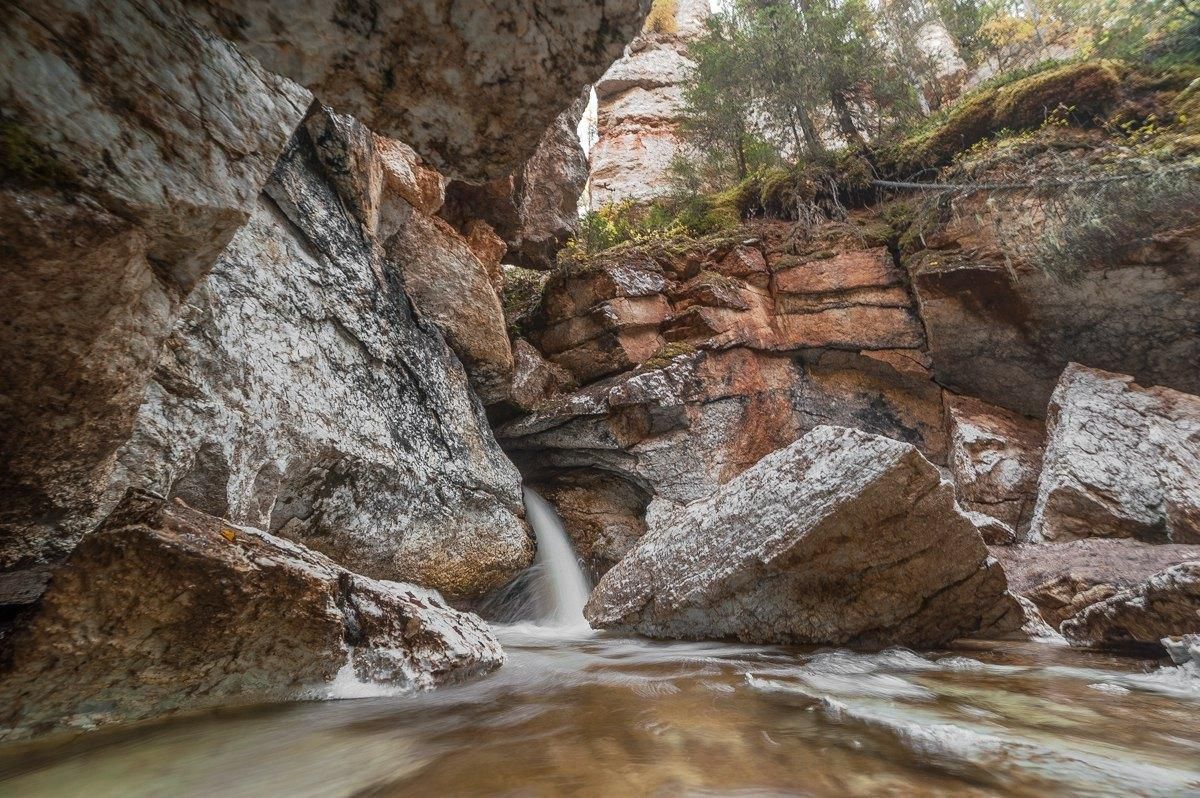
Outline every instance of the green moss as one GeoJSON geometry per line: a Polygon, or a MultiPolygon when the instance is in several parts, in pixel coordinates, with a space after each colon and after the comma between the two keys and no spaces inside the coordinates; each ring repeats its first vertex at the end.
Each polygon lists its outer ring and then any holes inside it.
{"type": "Polygon", "coordinates": [[[69,188],[76,184],[74,172],[67,166],[58,161],[48,149],[35,140],[26,128],[12,121],[0,121],[0,184],[24,187],[42,187],[69,188]]]}
{"type": "Polygon", "coordinates": [[[698,351],[695,346],[684,342],[673,342],[665,345],[655,352],[655,354],[641,364],[642,370],[654,370],[666,367],[675,358],[681,355],[690,355],[698,351]]]}
{"type": "Polygon", "coordinates": [[[1054,110],[1065,108],[1071,121],[1086,125],[1104,114],[1118,99],[1121,87],[1121,65],[1111,61],[1089,61],[1060,66],[999,86],[976,91],[959,102],[943,116],[931,121],[921,130],[885,152],[885,159],[900,175],[946,164],[957,154],[1001,130],[1022,131],[1042,125],[1054,110]]]}

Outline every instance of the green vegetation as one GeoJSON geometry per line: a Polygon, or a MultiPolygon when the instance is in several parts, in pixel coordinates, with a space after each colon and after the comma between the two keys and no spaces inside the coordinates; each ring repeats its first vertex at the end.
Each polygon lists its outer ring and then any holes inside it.
{"type": "Polygon", "coordinates": [[[503,269],[503,295],[504,315],[511,337],[521,337],[525,328],[539,309],[550,273],[507,265],[503,269]]]}
{"type": "Polygon", "coordinates": [[[661,369],[669,365],[676,356],[694,354],[697,350],[695,346],[684,342],[667,343],[641,364],[640,369],[645,371],[661,369]]]}

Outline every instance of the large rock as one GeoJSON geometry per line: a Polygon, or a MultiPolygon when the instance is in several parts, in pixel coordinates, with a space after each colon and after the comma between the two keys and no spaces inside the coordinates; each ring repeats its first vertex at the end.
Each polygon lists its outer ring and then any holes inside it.
{"type": "Polygon", "coordinates": [[[489,1],[458,3],[447,0],[349,4],[335,0],[310,0],[301,4],[242,3],[231,0],[185,0],[194,14],[274,71],[296,80],[337,110],[355,115],[376,132],[408,142],[438,170],[452,177],[482,180],[506,176],[533,153],[540,136],[585,86],[595,82],[637,32],[649,7],[649,0],[552,0],[534,5],[489,1]]]}
{"type": "Polygon", "coordinates": [[[1200,560],[1180,564],[1152,576],[1136,587],[1122,591],[1085,609],[1075,617],[1062,623],[1061,631],[1073,643],[1110,646],[1141,645],[1158,646],[1163,638],[1200,632],[1200,560]]]}
{"type": "Polygon", "coordinates": [[[991,549],[1004,568],[1010,589],[1033,602],[1046,622],[1056,629],[1066,620],[1075,616],[1091,605],[1138,585],[1160,571],[1190,560],[1200,560],[1200,545],[1166,544],[1150,544],[1128,539],[1084,539],[1062,543],[998,546],[991,549]]]}
{"type": "MultiPolygon", "coordinates": [[[[466,375],[437,328],[413,313],[401,272],[408,267],[391,261],[388,238],[427,235],[428,255],[444,242],[432,221],[385,190],[375,199],[373,168],[339,168],[349,163],[371,163],[359,145],[372,139],[345,119],[316,109],[289,146],[253,212],[206,282],[195,291],[166,345],[110,484],[110,503],[132,485],[184,500],[198,509],[304,542],[359,573],[437,588],[454,600],[473,599],[507,580],[532,560],[532,542],[523,520],[519,475],[498,447],[466,375]]],[[[464,262],[471,257],[461,240],[456,245],[464,262]]]]}
{"type": "MultiPolygon", "coordinates": [[[[177,4],[101,0],[65,1],[8,3],[0,29],[0,93],[4,96],[0,247],[5,254],[0,283],[6,306],[0,340],[0,571],[36,573],[64,556],[91,521],[119,445],[126,439],[160,349],[184,300],[248,217],[276,159],[310,103],[308,92],[274,75],[181,15],[177,4]]],[[[0,605],[10,601],[0,587],[0,605]]]]}
{"type": "Polygon", "coordinates": [[[1200,398],[1162,387],[1142,388],[1130,377],[1071,364],[1063,373],[1048,408],[1046,450],[1031,533],[1034,539],[1062,540],[1086,537],[1134,537],[1159,542],[1200,543],[1200,398]]]}
{"type": "Polygon", "coordinates": [[[0,738],[20,738],[62,727],[84,728],[208,707],[325,696],[335,679],[378,684],[391,689],[422,689],[493,670],[503,662],[503,653],[488,626],[477,617],[450,609],[437,594],[410,585],[379,581],[352,574],[326,558],[291,542],[142,494],[131,494],[98,530],[86,537],[56,574],[39,607],[10,637],[11,657],[0,680],[0,738]]]}
{"type": "Polygon", "coordinates": [[[1024,537],[1027,533],[1033,512],[1044,444],[1044,429],[1041,423],[969,397],[948,395],[946,403],[949,428],[949,462],[959,500],[965,509],[989,515],[1008,530],[1006,538],[1024,537]]]}
{"type": "Polygon", "coordinates": [[[506,245],[505,262],[535,269],[548,270],[554,267],[556,253],[579,228],[578,205],[588,179],[588,158],[579,140],[578,127],[588,101],[586,93],[560,114],[542,136],[533,155],[511,175],[480,185],[455,180],[448,185],[446,206],[440,214],[465,233],[476,220],[484,221],[495,230],[506,245]]]}
{"type": "Polygon", "coordinates": [[[955,504],[952,488],[913,446],[855,430],[821,426],[785,450],[773,453],[710,496],[656,519],[637,547],[602,578],[586,607],[592,625],[664,638],[735,638],[753,642],[932,646],[987,628],[991,632],[1021,623],[1015,601],[1005,593],[1005,577],[972,524],[955,504]]]}
{"type": "Polygon", "coordinates": [[[664,4],[655,8],[645,31],[631,43],[623,57],[612,65],[595,87],[597,98],[597,140],[590,153],[591,167],[588,199],[593,210],[606,203],[629,199],[643,201],[663,196],[669,191],[669,166],[683,145],[678,127],[683,105],[681,87],[693,65],[686,54],[688,42],[700,34],[710,10],[707,0],[684,0],[664,4]]]}
{"type": "Polygon", "coordinates": [[[1200,252],[1200,226],[1177,227],[1169,219],[1145,244],[1113,265],[1081,268],[1077,280],[1065,280],[1046,274],[1037,264],[1006,258],[996,230],[1005,229],[1011,237],[1030,238],[1041,234],[1036,207],[1008,203],[1002,229],[997,223],[997,212],[981,194],[957,201],[953,220],[945,229],[929,232],[923,238],[930,248],[905,258],[920,303],[935,374],[943,386],[1030,416],[1042,416],[1061,371],[1071,361],[1133,376],[1144,384],[1157,384],[1195,394],[1200,393],[1200,310],[1200,271],[1194,267],[1200,252]]]}

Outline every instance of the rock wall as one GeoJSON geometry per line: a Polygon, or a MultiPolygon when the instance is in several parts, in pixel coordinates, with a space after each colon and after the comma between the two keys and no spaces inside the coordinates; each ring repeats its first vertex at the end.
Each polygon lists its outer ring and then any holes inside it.
{"type": "MultiPolygon", "coordinates": [[[[435,587],[454,600],[475,598],[507,580],[532,559],[532,543],[521,516],[520,476],[497,447],[464,371],[437,327],[414,311],[404,287],[417,260],[429,284],[469,274],[466,244],[387,190],[371,191],[371,180],[349,178],[372,174],[370,136],[352,121],[315,107],[290,143],[252,213],[206,281],[194,291],[166,346],[110,485],[110,500],[131,485],[178,497],[200,510],[301,541],[361,574],[435,587]],[[439,259],[452,247],[461,259],[439,259]],[[360,165],[352,171],[336,168],[348,162],[360,165]]],[[[485,280],[466,289],[481,303],[491,289],[485,280]]],[[[493,316],[505,345],[502,317],[493,293],[493,316]]],[[[417,289],[412,301],[422,303],[428,291],[417,289]]]]}
{"type": "MultiPolygon", "coordinates": [[[[905,258],[929,337],[929,350],[937,380],[947,387],[1030,416],[1043,416],[1058,376],[1070,361],[1133,376],[1144,384],[1156,384],[1200,394],[1200,303],[1179,300],[1200,295],[1200,273],[1193,267],[1200,255],[1200,228],[1164,229],[1121,263],[1101,268],[1085,268],[1074,282],[1049,276],[1035,264],[1006,261],[998,241],[995,215],[982,198],[967,199],[957,204],[953,221],[923,237],[927,247],[905,258]]],[[[1019,235],[1037,236],[1036,220],[1030,220],[1019,235]]]]}
{"type": "Polygon", "coordinates": [[[38,595],[47,566],[66,554],[93,517],[117,448],[127,438],[158,353],[186,297],[249,216],[276,159],[309,104],[308,92],[275,76],[182,16],[174,3],[143,4],[118,0],[88,0],[79,3],[21,2],[9,5],[0,26],[0,92],[5,96],[2,125],[5,153],[0,184],[0,247],[5,253],[0,282],[7,306],[0,338],[0,573],[0,605],[38,595]]]}
{"type": "Polygon", "coordinates": [[[710,11],[708,0],[678,0],[662,4],[674,15],[656,10],[651,21],[658,21],[654,28],[646,30],[628,46],[623,57],[611,66],[595,86],[598,104],[597,117],[598,140],[591,150],[589,200],[593,209],[606,203],[629,199],[641,201],[661,196],[667,192],[667,170],[671,160],[684,145],[676,129],[683,100],[681,86],[692,64],[686,55],[687,43],[701,32],[710,11]]]}

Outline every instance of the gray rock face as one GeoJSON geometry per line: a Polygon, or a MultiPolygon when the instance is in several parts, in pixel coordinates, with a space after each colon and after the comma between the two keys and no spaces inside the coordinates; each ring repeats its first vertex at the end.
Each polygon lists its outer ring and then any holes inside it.
{"type": "Polygon", "coordinates": [[[1031,532],[1034,539],[1063,540],[1085,537],[1136,537],[1157,542],[1200,543],[1200,398],[1165,388],[1142,388],[1130,377],[1071,364],[1064,372],[1050,402],[1047,420],[1047,445],[1031,532]]]}
{"type": "Polygon", "coordinates": [[[532,559],[532,542],[523,520],[518,473],[499,450],[465,373],[435,327],[414,316],[397,266],[385,257],[390,248],[363,231],[412,224],[417,212],[395,213],[387,203],[404,201],[384,193],[379,216],[351,211],[372,207],[370,181],[354,170],[337,171],[334,142],[316,143],[307,124],[295,135],[252,215],[207,279],[195,292],[166,345],[109,489],[111,503],[130,485],[181,498],[201,510],[301,541],[361,574],[435,587],[454,600],[476,597],[507,580],[532,559]]]}
{"type": "Polygon", "coordinates": [[[190,11],[275,71],[311,88],[324,103],[362,120],[372,130],[408,142],[438,170],[451,177],[480,181],[505,176],[532,155],[541,135],[586,85],[594,83],[636,34],[650,5],[649,0],[555,0],[525,6],[493,0],[458,4],[449,0],[348,4],[334,0],[310,0],[301,4],[247,4],[228,0],[187,0],[190,11]]]}
{"type": "Polygon", "coordinates": [[[1044,433],[1041,423],[971,398],[949,395],[946,399],[950,438],[949,462],[958,498],[965,509],[987,515],[1009,531],[1003,536],[1011,539],[1026,536],[1032,516],[1044,444],[1044,433]]]}
{"type": "Polygon", "coordinates": [[[127,438],[147,380],[184,297],[199,282],[249,214],[273,164],[309,104],[308,92],[267,72],[232,46],[185,19],[174,2],[146,3],[109,0],[48,1],[8,3],[0,29],[0,92],[4,97],[3,135],[19,166],[6,165],[0,200],[0,247],[5,253],[0,285],[7,306],[0,341],[0,571],[35,572],[65,555],[90,521],[119,445],[127,438]]]}
{"type": "Polygon", "coordinates": [[[324,557],[288,541],[141,494],[131,494],[97,531],[87,536],[56,575],[37,610],[13,634],[13,658],[0,679],[0,740],[25,737],[65,726],[83,728],[207,707],[324,696],[337,680],[385,684],[390,689],[423,689],[495,669],[504,656],[489,627],[476,616],[449,609],[437,594],[409,585],[375,580],[351,574],[324,557]]]}
{"type": "Polygon", "coordinates": [[[850,429],[820,426],[788,448],[772,453],[710,496],[653,519],[651,527],[635,549],[608,572],[594,590],[585,612],[592,625],[665,638],[735,638],[755,642],[935,645],[985,628],[992,634],[1021,624],[1015,601],[1005,593],[1005,577],[972,524],[955,505],[952,488],[913,446],[850,429]]]}
{"type": "Polygon", "coordinates": [[[1064,622],[1060,631],[1074,643],[1113,646],[1138,644],[1159,645],[1162,638],[1195,633],[1200,629],[1200,561],[1189,561],[1160,572],[1134,588],[1122,591],[1085,609],[1075,617],[1064,622]]]}

